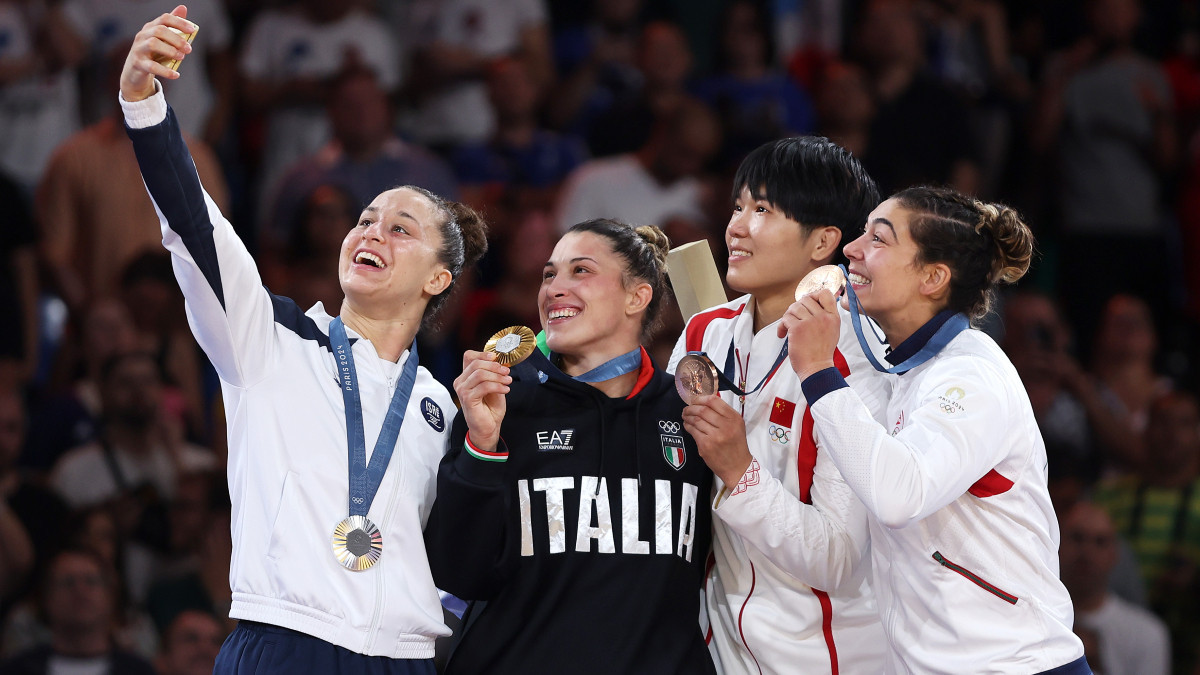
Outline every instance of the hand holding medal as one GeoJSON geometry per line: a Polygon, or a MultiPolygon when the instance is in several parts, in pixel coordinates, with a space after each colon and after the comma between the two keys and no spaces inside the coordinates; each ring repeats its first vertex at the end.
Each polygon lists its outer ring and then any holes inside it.
{"type": "MultiPolygon", "coordinates": [[[[740,396],[745,396],[758,390],[765,383],[766,378],[751,390],[746,391],[732,383],[732,344],[724,372],[719,370],[708,355],[702,352],[690,352],[679,360],[675,370],[676,390],[687,405],[691,405],[698,397],[713,394],[720,390],[729,390],[740,396]]],[[[822,290],[829,290],[836,298],[845,288],[845,275],[838,266],[826,265],[817,268],[808,273],[797,286],[795,293],[797,305],[822,290]]],[[[768,372],[773,373],[788,354],[786,342],[774,365],[768,372]]],[[[782,323],[779,330],[779,337],[786,335],[786,329],[782,323]]]]}
{"type": "Polygon", "coordinates": [[[476,447],[489,451],[498,445],[500,427],[506,411],[506,398],[512,379],[509,373],[509,367],[514,366],[528,357],[536,347],[536,338],[532,330],[523,326],[513,326],[499,331],[489,338],[482,352],[468,351],[464,354],[462,373],[454,380],[453,387],[469,430],[470,441],[476,447]]]}
{"type": "Polygon", "coordinates": [[[834,364],[833,358],[840,332],[840,319],[837,308],[837,298],[846,289],[846,278],[841,268],[830,264],[815,269],[804,277],[796,289],[796,301],[785,313],[778,327],[778,336],[788,338],[785,348],[793,369],[801,379],[834,364]],[[821,291],[829,291],[829,295],[824,295],[821,291]]]}
{"type": "Polygon", "coordinates": [[[497,331],[484,345],[484,352],[495,354],[497,362],[505,366],[513,366],[527,358],[533,351],[536,345],[536,338],[532,330],[524,326],[514,326],[497,331]]]}

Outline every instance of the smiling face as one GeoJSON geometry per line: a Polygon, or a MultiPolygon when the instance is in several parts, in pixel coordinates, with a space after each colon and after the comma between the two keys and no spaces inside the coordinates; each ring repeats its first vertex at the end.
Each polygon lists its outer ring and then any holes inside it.
{"type": "Polygon", "coordinates": [[[735,291],[754,294],[759,303],[780,296],[789,302],[794,297],[795,287],[806,274],[817,266],[813,261],[814,249],[818,242],[817,229],[807,230],[765,199],[755,199],[748,188],[743,188],[736,201],[725,234],[725,241],[729,254],[726,281],[735,291]]]}
{"type": "Polygon", "coordinates": [[[624,283],[625,261],[614,252],[607,238],[591,232],[575,232],[564,235],[559,241],[544,268],[542,285],[539,292],[539,312],[550,350],[567,357],[585,360],[596,358],[604,360],[629,351],[637,346],[641,329],[642,315],[650,298],[649,284],[639,283],[627,288],[624,283]]]}
{"type": "Polygon", "coordinates": [[[862,311],[878,322],[894,347],[941,310],[939,301],[930,296],[929,266],[917,264],[919,249],[910,232],[910,212],[900,206],[896,200],[890,199],[882,203],[870,214],[862,235],[845,246],[844,252],[849,261],[849,280],[858,297],[862,311]]]}
{"type": "Polygon", "coordinates": [[[433,203],[423,195],[404,187],[381,193],[362,213],[342,242],[339,261],[339,280],[347,301],[372,313],[391,316],[422,312],[430,297],[441,292],[450,285],[450,273],[437,257],[442,244],[441,217],[433,203]]]}

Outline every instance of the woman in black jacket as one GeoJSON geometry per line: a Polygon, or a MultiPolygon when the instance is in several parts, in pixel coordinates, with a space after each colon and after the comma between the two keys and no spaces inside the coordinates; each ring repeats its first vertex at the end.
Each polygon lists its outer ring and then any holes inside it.
{"type": "Polygon", "coordinates": [[[546,346],[510,370],[491,353],[467,351],[462,374],[454,383],[462,408],[455,421],[451,450],[439,468],[437,497],[425,535],[437,586],[464,599],[487,601],[477,616],[467,616],[467,633],[451,657],[447,673],[710,673],[713,667],[699,622],[701,586],[710,545],[710,494],[712,477],[680,423],[683,406],[670,375],[655,366],[639,343],[654,325],[665,290],[666,236],[654,226],[636,228],[610,220],[592,220],[574,226],[561,238],[546,266],[538,301],[546,346]]]}

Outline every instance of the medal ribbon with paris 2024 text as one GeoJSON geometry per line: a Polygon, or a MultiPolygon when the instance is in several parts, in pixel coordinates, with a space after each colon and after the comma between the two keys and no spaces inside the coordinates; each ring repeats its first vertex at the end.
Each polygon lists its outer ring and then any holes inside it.
{"type": "Polygon", "coordinates": [[[921,349],[904,361],[890,368],[883,366],[873,354],[862,328],[859,301],[852,285],[849,281],[848,272],[844,265],[838,265],[847,279],[845,290],[848,297],[851,320],[857,339],[865,355],[874,368],[881,372],[892,374],[904,373],[926,362],[935,356],[957,335],[970,327],[968,318],[962,313],[954,314],[933,334],[921,349]]]}
{"type": "Polygon", "coordinates": [[[338,374],[345,405],[349,462],[349,492],[348,503],[350,516],[366,516],[382,481],[393,452],[415,382],[418,364],[417,342],[413,342],[386,414],[369,463],[366,459],[365,442],[361,402],[352,352],[343,322],[338,316],[330,324],[329,333],[338,367],[338,374]]]}

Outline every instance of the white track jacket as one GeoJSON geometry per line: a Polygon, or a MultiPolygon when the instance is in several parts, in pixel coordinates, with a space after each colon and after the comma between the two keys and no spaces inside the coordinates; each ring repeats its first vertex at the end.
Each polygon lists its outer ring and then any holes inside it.
{"type": "MultiPolygon", "coordinates": [[[[869,512],[873,585],[889,641],[888,671],[896,673],[1031,674],[1071,663],[1083,654],[1081,642],[1072,632],[1073,613],[1070,598],[1058,578],[1059,527],[1047,492],[1046,451],[1024,388],[1009,360],[988,336],[974,329],[961,332],[934,358],[902,375],[873,375],[893,382],[885,426],[881,426],[856,392],[832,368],[807,378],[804,384],[823,446],[869,512]]],[[[906,341],[892,353],[897,362],[916,349],[906,341]]]]}
{"type": "MultiPolygon", "coordinates": [[[[344,405],[328,337],[329,316],[319,304],[305,314],[290,300],[268,293],[244,244],[201,187],[190,156],[161,92],[144,101],[122,104],[143,177],[160,219],[164,240],[185,298],[191,330],[220,375],[229,436],[228,477],[232,502],[231,616],[291,628],[362,654],[401,658],[432,658],[435,636],[449,635],[426,557],[422,533],[436,491],[435,478],[455,408],[445,388],[420,367],[395,452],[367,515],[382,531],[383,554],[376,566],[361,572],[348,571],[337,562],[331,548],[332,530],[348,513],[348,459],[344,405]]],[[[392,395],[388,367],[369,342],[348,329],[361,392],[368,459],[392,395]]]]}
{"type": "MultiPolygon", "coordinates": [[[[753,334],[753,299],[748,295],[693,316],[676,345],[668,370],[672,372],[686,351],[705,351],[719,369],[731,362],[735,384],[747,391],[769,376],[763,388],[742,400],[731,392],[721,392],[724,400],[743,414],[749,448],[755,460],[738,486],[723,486],[718,478],[714,503],[714,561],[706,585],[711,650],[724,673],[782,673],[874,675],[882,670],[886,642],[869,586],[867,512],[842,479],[824,450],[824,440],[815,435],[799,380],[786,359],[770,373],[784,341],[776,336],[776,323],[753,334]]],[[[837,364],[856,383],[867,364],[846,319],[837,364]]],[[[886,390],[879,389],[874,395],[880,409],[886,404],[886,390]]],[[[887,384],[879,378],[872,378],[873,387],[887,384]]]]}

